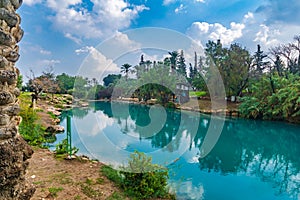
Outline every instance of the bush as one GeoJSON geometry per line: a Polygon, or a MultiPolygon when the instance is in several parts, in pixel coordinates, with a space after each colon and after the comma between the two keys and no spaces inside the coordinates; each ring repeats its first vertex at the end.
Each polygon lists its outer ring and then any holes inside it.
{"type": "Polygon", "coordinates": [[[120,173],[124,176],[123,185],[125,192],[132,196],[134,196],[140,199],[155,198],[159,197],[163,198],[167,196],[168,194],[167,188],[168,170],[161,166],[152,163],[152,158],[147,156],[143,153],[135,151],[130,157],[130,159],[128,163],[128,167],[124,168],[124,171],[120,173]]]}
{"type": "Polygon", "coordinates": [[[270,86],[269,79],[263,78],[259,81],[253,84],[251,89],[252,93],[248,96],[242,98],[242,103],[239,108],[240,112],[243,117],[256,119],[257,118],[279,120],[299,121],[300,117],[300,89],[299,78],[291,77],[288,79],[280,77],[274,76],[273,79],[273,83],[276,87],[274,92],[269,88],[270,86]]]}
{"type": "Polygon", "coordinates": [[[160,166],[156,164],[152,164],[152,158],[147,156],[143,153],[135,151],[135,152],[131,154],[130,159],[128,163],[128,167],[123,167],[121,172],[116,171],[111,168],[106,166],[101,168],[103,174],[123,188],[125,193],[130,196],[134,198],[140,199],[159,198],[164,198],[175,199],[175,196],[169,194],[167,188],[168,170],[164,167],[160,166]]]}
{"type": "Polygon", "coordinates": [[[19,127],[20,134],[21,134],[25,141],[26,141],[31,145],[35,146],[39,146],[43,143],[47,142],[44,136],[45,131],[41,125],[36,123],[36,122],[38,119],[38,117],[36,113],[33,109],[28,107],[28,108],[21,107],[20,117],[21,116],[22,117],[22,121],[19,127]]]}

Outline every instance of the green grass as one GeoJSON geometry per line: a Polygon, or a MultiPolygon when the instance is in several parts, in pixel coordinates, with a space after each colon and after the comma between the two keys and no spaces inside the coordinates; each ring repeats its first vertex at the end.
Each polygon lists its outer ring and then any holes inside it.
{"type": "Polygon", "coordinates": [[[96,184],[103,184],[104,180],[103,178],[97,178],[96,180],[96,184]]]}
{"type": "Polygon", "coordinates": [[[93,184],[93,180],[88,178],[87,178],[85,182],[87,185],[92,185],[93,184]]]}
{"type": "Polygon", "coordinates": [[[81,196],[80,195],[76,195],[74,198],[74,200],[80,200],[81,198],[81,196]]]}
{"type": "Polygon", "coordinates": [[[57,193],[63,190],[63,188],[61,187],[55,188],[57,187],[50,187],[52,188],[48,188],[48,192],[49,191],[51,196],[53,197],[57,197],[57,193]]]}
{"type": "Polygon", "coordinates": [[[52,119],[57,119],[56,115],[53,114],[53,112],[49,111],[46,113],[49,114],[52,119]]]}
{"type": "Polygon", "coordinates": [[[71,180],[71,175],[67,173],[61,173],[57,174],[54,174],[53,176],[53,180],[54,180],[63,185],[74,183],[73,182],[72,178],[71,180]]]}
{"type": "Polygon", "coordinates": [[[189,94],[191,97],[202,97],[207,95],[207,92],[203,91],[190,91],[189,94]]]}
{"type": "Polygon", "coordinates": [[[100,170],[102,173],[104,175],[110,180],[117,184],[117,185],[121,185],[122,181],[121,177],[117,170],[115,170],[109,166],[102,166],[101,170],[100,170]]]}
{"type": "Polygon", "coordinates": [[[81,185],[81,190],[86,196],[90,198],[94,198],[98,197],[102,195],[100,191],[96,190],[94,190],[91,186],[84,184],[81,185]]]}
{"type": "Polygon", "coordinates": [[[108,200],[124,200],[126,197],[123,193],[119,192],[115,192],[106,199],[108,200]]]}

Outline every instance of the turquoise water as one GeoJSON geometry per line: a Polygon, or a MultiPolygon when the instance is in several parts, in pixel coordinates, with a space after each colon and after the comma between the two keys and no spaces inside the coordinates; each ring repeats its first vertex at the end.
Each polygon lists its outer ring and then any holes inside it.
{"type": "MultiPolygon", "coordinates": [[[[239,199],[260,200],[293,199],[300,200],[300,126],[281,122],[265,121],[260,121],[226,118],[224,122],[219,118],[186,111],[166,110],[159,106],[150,106],[121,103],[98,102],[85,109],[74,109],[68,113],[72,116],[72,144],[80,149],[79,153],[98,159],[102,162],[116,166],[125,164],[129,154],[135,150],[141,151],[153,157],[154,162],[168,166],[170,173],[169,185],[172,191],[176,192],[177,198],[186,200],[191,199],[218,200],[228,199],[232,200],[239,199]],[[205,138],[209,134],[213,135],[218,129],[217,125],[224,124],[221,134],[211,151],[204,153],[202,148],[205,138]],[[213,133],[207,133],[210,128],[213,133]]],[[[66,137],[65,133],[57,135],[58,141],[66,137]]],[[[61,125],[66,126],[65,116],[63,114],[61,125]]]]}

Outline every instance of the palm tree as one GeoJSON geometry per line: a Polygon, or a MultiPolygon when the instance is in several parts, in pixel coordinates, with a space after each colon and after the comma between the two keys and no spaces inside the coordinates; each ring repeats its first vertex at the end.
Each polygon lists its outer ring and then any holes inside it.
{"type": "Polygon", "coordinates": [[[129,72],[130,72],[130,68],[133,66],[127,63],[126,63],[122,65],[121,68],[121,73],[125,73],[125,76],[126,80],[127,80],[129,72]]]}

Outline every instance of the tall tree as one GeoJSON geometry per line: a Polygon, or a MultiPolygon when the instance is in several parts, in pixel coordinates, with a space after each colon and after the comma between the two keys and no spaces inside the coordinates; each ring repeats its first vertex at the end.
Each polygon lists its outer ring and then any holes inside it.
{"type": "Polygon", "coordinates": [[[226,57],[222,63],[222,70],[223,79],[227,95],[241,96],[242,92],[248,85],[250,73],[250,71],[252,64],[252,59],[250,53],[246,49],[242,47],[238,44],[231,44],[229,49],[227,49],[226,53],[226,57]]]}
{"type": "Polygon", "coordinates": [[[263,72],[267,67],[269,63],[270,62],[264,60],[268,57],[267,56],[261,49],[261,46],[259,45],[257,45],[257,50],[254,55],[254,66],[256,69],[255,68],[256,74],[255,73],[256,78],[258,76],[262,76],[263,72]]]}
{"type": "Polygon", "coordinates": [[[127,80],[128,79],[128,75],[130,71],[130,68],[133,66],[127,63],[126,63],[122,65],[121,68],[121,73],[125,73],[125,79],[127,80]]]}
{"type": "Polygon", "coordinates": [[[184,53],[182,49],[178,57],[177,71],[180,72],[178,73],[185,77],[187,77],[186,70],[186,66],[185,62],[184,53]]]}
{"type": "Polygon", "coordinates": [[[171,71],[174,71],[176,69],[178,57],[178,52],[176,51],[171,51],[173,52],[169,52],[170,57],[169,58],[171,66],[169,67],[171,67],[171,71]]]}
{"type": "Polygon", "coordinates": [[[216,67],[220,68],[221,61],[223,60],[224,56],[224,54],[222,44],[220,40],[217,40],[216,44],[214,41],[209,40],[206,44],[205,53],[208,58],[207,61],[210,62],[215,62],[213,63],[216,67]]]}

